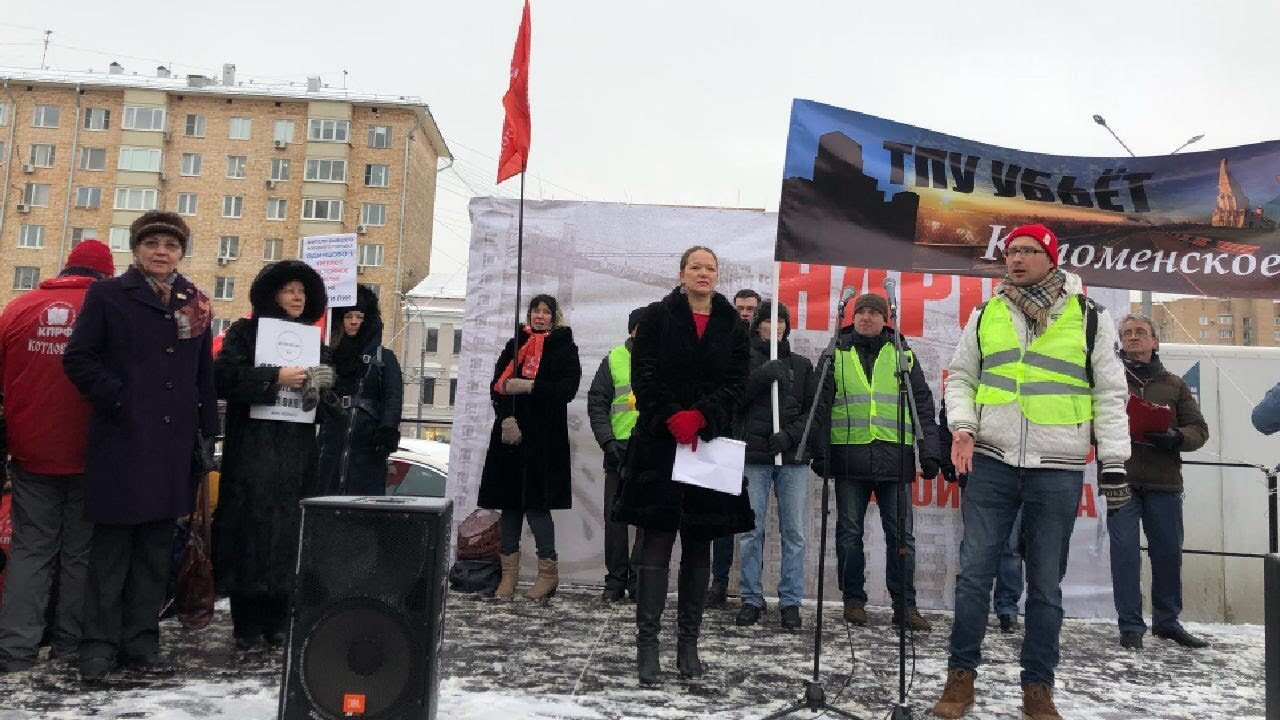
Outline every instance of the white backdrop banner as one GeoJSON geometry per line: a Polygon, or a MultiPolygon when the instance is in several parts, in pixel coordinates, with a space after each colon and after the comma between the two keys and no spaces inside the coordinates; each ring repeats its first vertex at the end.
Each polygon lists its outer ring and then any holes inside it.
{"type": "MultiPolygon", "coordinates": [[[[899,280],[901,324],[938,400],[944,370],[971,310],[991,295],[996,279],[875,270],[876,257],[851,253],[848,266],[781,263],[779,290],[772,288],[777,215],[760,211],[556,201],[525,201],[522,302],[541,292],[557,297],[579,348],[584,377],[568,414],[573,457],[573,509],[554,512],[560,577],[568,582],[603,584],[603,456],[592,436],[586,414],[586,391],[606,352],[625,339],[628,313],[660,298],[676,286],[680,253],[693,244],[710,246],[719,255],[719,291],[730,297],[741,288],[753,288],[766,298],[779,297],[790,308],[795,326],[790,337],[793,350],[815,360],[831,335],[834,310],[842,287],[879,292],[885,276],[899,280]]],[[[450,459],[449,495],[456,504],[455,523],[474,508],[493,415],[488,393],[496,360],[515,323],[517,200],[477,197],[470,204],[472,227],[462,353],[450,459]]],[[[920,608],[951,608],[961,528],[958,488],[937,478],[915,482],[916,589],[920,608]]],[[[1092,466],[1086,475],[1064,588],[1065,611],[1075,617],[1113,617],[1104,506],[1098,502],[1092,466]]],[[[865,522],[867,590],[873,604],[886,604],[884,537],[874,504],[865,522]]],[[[815,477],[810,496],[805,584],[808,597],[815,595],[821,486],[815,477]]],[[[780,552],[775,513],[771,509],[765,544],[765,588],[768,595],[776,588],[780,552]]],[[[1089,294],[1121,316],[1128,310],[1128,292],[1095,288],[1089,294]]],[[[834,510],[829,523],[827,548],[828,600],[835,599],[834,510]]],[[[736,559],[730,589],[736,592],[736,559]]]]}

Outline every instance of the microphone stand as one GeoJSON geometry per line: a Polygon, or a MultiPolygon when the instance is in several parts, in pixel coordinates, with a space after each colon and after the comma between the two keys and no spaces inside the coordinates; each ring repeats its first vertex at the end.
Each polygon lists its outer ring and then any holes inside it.
{"type": "MultiPolygon", "coordinates": [[[[823,442],[824,456],[827,466],[822,478],[821,514],[817,588],[817,611],[814,626],[814,646],[812,680],[806,682],[803,697],[785,708],[766,716],[763,720],[778,718],[806,709],[816,712],[822,711],[853,720],[861,720],[851,713],[828,704],[825,691],[820,681],[824,580],[830,492],[830,471],[829,442],[823,442]]],[[[801,461],[805,461],[808,448],[807,441],[814,422],[817,409],[823,403],[829,368],[835,351],[847,299],[842,299],[838,305],[833,334],[822,354],[817,371],[819,382],[798,446],[797,454],[801,461]]]]}
{"type": "MultiPolygon", "coordinates": [[[[905,537],[906,513],[910,511],[909,482],[899,482],[896,521],[898,539],[897,558],[899,573],[899,601],[901,605],[898,624],[899,666],[898,670],[899,688],[898,701],[891,713],[890,720],[911,720],[911,712],[906,700],[906,628],[908,624],[906,560],[908,550],[905,537]]],[[[896,286],[887,281],[885,288],[888,294],[896,360],[899,396],[897,421],[899,466],[900,472],[908,466],[905,432],[907,422],[913,422],[914,437],[918,439],[923,437],[921,426],[915,410],[915,399],[909,376],[910,370],[898,319],[898,307],[896,299],[896,286]],[[906,416],[910,407],[910,421],[906,416]]],[[[911,450],[909,471],[913,476],[915,471],[916,449],[913,443],[911,450]]]]}

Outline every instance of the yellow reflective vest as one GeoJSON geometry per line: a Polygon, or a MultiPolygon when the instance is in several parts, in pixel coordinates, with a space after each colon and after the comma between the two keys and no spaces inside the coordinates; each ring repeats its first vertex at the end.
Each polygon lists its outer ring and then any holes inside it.
{"type": "MultiPolygon", "coordinates": [[[[835,396],[831,414],[831,427],[830,442],[834,445],[864,445],[876,440],[898,442],[899,389],[896,374],[897,366],[895,346],[887,341],[882,347],[874,363],[872,377],[868,379],[855,349],[837,350],[834,360],[835,396]]],[[[914,443],[913,429],[910,416],[906,415],[904,442],[908,445],[914,443]]],[[[914,353],[907,349],[909,367],[914,368],[914,353]]]]}
{"type": "Polygon", "coordinates": [[[614,388],[614,398],[610,410],[610,422],[614,438],[620,441],[628,440],[638,419],[635,398],[631,384],[631,353],[624,344],[613,348],[608,355],[609,368],[614,388]]]}
{"type": "Polygon", "coordinates": [[[1083,423],[1094,418],[1091,386],[1088,378],[1085,315],[1080,302],[1067,301],[1062,315],[1023,350],[1006,303],[997,296],[988,302],[978,320],[977,337],[981,351],[979,384],[974,403],[994,405],[1017,402],[1023,415],[1031,422],[1044,425],[1062,425],[1083,423]]]}

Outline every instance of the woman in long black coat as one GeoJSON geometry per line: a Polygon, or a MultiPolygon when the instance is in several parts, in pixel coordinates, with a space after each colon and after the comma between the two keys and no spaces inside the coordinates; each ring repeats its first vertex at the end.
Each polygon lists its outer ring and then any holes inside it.
{"type": "Polygon", "coordinates": [[[396,449],[400,437],[399,428],[402,413],[403,383],[401,369],[394,352],[381,345],[383,326],[377,297],[373,291],[362,285],[357,287],[357,300],[355,306],[334,308],[330,336],[339,338],[332,355],[336,376],[334,388],[338,401],[335,417],[326,420],[320,427],[319,485],[314,492],[320,495],[384,495],[385,491],[388,455],[396,449]]]}
{"type": "Polygon", "coordinates": [[[508,599],[514,594],[519,574],[519,545],[525,518],[533,531],[538,557],[538,577],[524,596],[530,600],[550,597],[558,585],[558,567],[551,510],[570,509],[572,497],[567,407],[577,392],[581,376],[578,352],[571,329],[564,324],[556,299],[543,293],[530,300],[526,325],[519,329],[519,351],[514,353],[515,338],[507,342],[495,365],[494,380],[490,387],[495,416],[478,495],[478,507],[501,510],[501,553],[502,577],[495,596],[508,599]]]}
{"type": "MultiPolygon", "coordinates": [[[[300,520],[299,502],[316,484],[318,451],[315,424],[250,418],[250,405],[275,403],[280,386],[323,389],[332,383],[332,369],[322,365],[317,368],[256,366],[254,358],[259,318],[274,318],[310,325],[323,315],[327,300],[323,279],[308,265],[298,260],[286,260],[264,267],[249,290],[253,316],[236,321],[228,330],[214,364],[218,395],[227,400],[218,507],[213,522],[215,580],[219,592],[230,596],[234,639],[238,649],[250,650],[263,644],[279,645],[283,640],[300,520]]],[[[322,403],[317,411],[318,420],[327,406],[322,403]]],[[[327,359],[327,350],[322,347],[322,362],[327,359]]]]}
{"type": "Polygon", "coordinates": [[[754,517],[745,491],[737,496],[672,481],[672,470],[677,444],[696,445],[697,441],[731,435],[733,412],[742,402],[748,371],[747,333],[732,304],[715,289],[718,262],[712,250],[698,245],[684,252],[680,265],[680,286],[662,300],[649,306],[639,324],[632,356],[632,381],[639,417],[629,444],[627,468],[614,510],[614,520],[644,528],[637,591],[637,665],[642,684],[658,683],[658,634],[667,591],[670,558],[677,531],[681,537],[682,551],[678,581],[678,627],[677,664],[681,677],[696,678],[704,672],[696,649],[710,572],[710,541],[714,538],[753,529],[754,517]]]}
{"type": "Polygon", "coordinates": [[[118,663],[152,671],[166,670],[167,661],[159,659],[158,608],[163,604],[176,519],[192,512],[196,480],[192,463],[198,430],[211,438],[217,434],[218,424],[211,355],[211,311],[208,297],[176,270],[189,242],[189,228],[176,212],[150,211],[136,219],[129,230],[134,262],[123,275],[91,284],[63,357],[67,376],[93,406],[85,460],[86,518],[95,524],[85,589],[86,599],[79,656],[80,671],[85,680],[100,681],[118,663]]]}

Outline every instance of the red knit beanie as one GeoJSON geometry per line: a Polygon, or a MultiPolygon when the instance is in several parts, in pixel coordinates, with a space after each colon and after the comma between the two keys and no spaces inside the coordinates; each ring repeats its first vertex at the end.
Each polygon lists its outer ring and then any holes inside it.
{"type": "Polygon", "coordinates": [[[96,272],[105,278],[114,277],[115,269],[112,253],[107,245],[93,239],[88,239],[80,242],[72,250],[68,256],[65,267],[78,267],[87,268],[96,272]]]}
{"type": "Polygon", "coordinates": [[[1050,258],[1052,264],[1056,267],[1058,263],[1058,240],[1053,231],[1041,224],[1031,224],[1018,227],[1009,233],[1006,239],[1006,245],[1017,237],[1030,237],[1040,244],[1050,258]]]}

